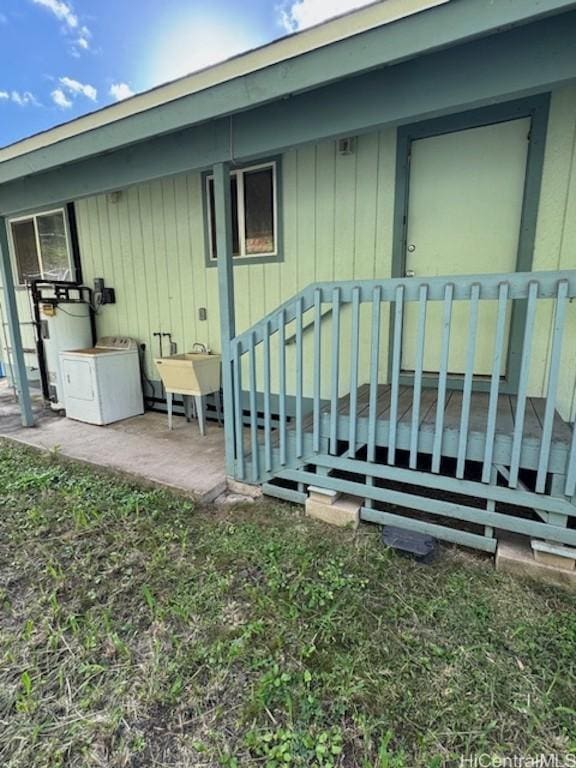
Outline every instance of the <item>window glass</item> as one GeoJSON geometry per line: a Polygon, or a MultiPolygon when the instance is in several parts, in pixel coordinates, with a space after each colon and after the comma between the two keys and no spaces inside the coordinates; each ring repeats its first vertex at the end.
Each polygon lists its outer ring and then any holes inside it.
{"type": "MultiPolygon", "coordinates": [[[[238,186],[236,176],[231,176],[230,180],[231,186],[231,204],[232,222],[233,256],[240,256],[238,208],[238,186]]],[[[216,220],[215,215],[214,184],[213,179],[209,179],[208,187],[209,195],[209,206],[211,237],[211,255],[214,260],[217,256],[216,251],[216,220]]]]}
{"type": "Polygon", "coordinates": [[[260,254],[273,253],[275,249],[274,212],[273,170],[270,166],[266,168],[244,172],[244,203],[245,225],[245,242],[246,254],[260,254]]]}
{"type": "Polygon", "coordinates": [[[66,230],[65,215],[63,210],[53,212],[33,215],[29,218],[10,222],[18,282],[22,285],[35,279],[70,281],[74,279],[66,230]]]}
{"type": "Polygon", "coordinates": [[[18,277],[18,281],[21,285],[28,281],[41,277],[37,249],[34,221],[32,218],[11,223],[12,237],[15,253],[18,277]]]}
{"type": "Polygon", "coordinates": [[[68,249],[64,218],[62,212],[57,212],[37,217],[37,224],[43,270],[43,278],[50,280],[72,280],[69,262],[68,249]]]}

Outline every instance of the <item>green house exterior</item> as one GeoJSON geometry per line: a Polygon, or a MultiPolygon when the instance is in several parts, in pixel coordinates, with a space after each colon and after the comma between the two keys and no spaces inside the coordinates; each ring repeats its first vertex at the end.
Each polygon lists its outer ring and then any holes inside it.
{"type": "MultiPolygon", "coordinates": [[[[157,383],[158,332],[171,334],[182,353],[198,341],[222,355],[226,424],[232,424],[233,377],[241,373],[233,426],[252,426],[252,475],[238,478],[268,484],[277,472],[254,465],[261,444],[254,431],[257,419],[296,418],[296,440],[307,440],[297,421],[314,412],[313,452],[323,454],[321,405],[351,392],[351,386],[391,385],[393,414],[395,384],[414,386],[413,365],[405,373],[396,336],[398,301],[384,301],[376,316],[370,291],[405,275],[406,226],[420,190],[413,149],[418,141],[465,132],[468,142],[492,141],[486,127],[508,123],[525,132],[527,150],[519,146],[522,187],[518,202],[518,260],[496,271],[468,261],[466,247],[462,248],[462,269],[453,273],[457,294],[460,275],[506,272],[514,286],[514,272],[541,272],[572,281],[576,267],[576,23],[576,4],[559,0],[452,0],[401,6],[388,0],[296,37],[227,63],[221,80],[215,67],[213,82],[183,80],[179,95],[145,94],[116,117],[99,112],[67,130],[0,151],[0,213],[3,230],[13,217],[74,203],[83,282],[89,286],[99,277],[116,290],[116,304],[102,307],[96,319],[98,336],[125,334],[145,344],[146,378],[157,383]],[[229,172],[272,160],[276,164],[277,254],[271,257],[233,258],[230,252],[229,172]],[[309,287],[330,283],[352,293],[340,308],[330,303],[327,287],[308,303],[302,292],[302,315],[278,315],[279,307],[309,287]],[[213,174],[217,259],[212,261],[206,175],[213,174]],[[340,377],[333,378],[335,312],[339,317],[340,377]],[[361,281],[365,294],[355,300],[353,286],[361,281]]],[[[547,398],[551,372],[557,368],[554,409],[566,425],[573,425],[576,413],[576,312],[570,282],[563,318],[561,363],[554,345],[558,314],[555,292],[529,308],[519,292],[518,311],[503,332],[513,353],[508,363],[509,392],[529,398],[547,398]],[[523,372],[521,350],[526,326],[533,323],[531,364],[523,372]]],[[[438,391],[466,390],[467,324],[452,329],[451,344],[463,347],[457,365],[448,356],[429,377],[438,391]]],[[[4,290],[2,308],[16,348],[32,351],[35,345],[27,289],[16,286],[13,306],[18,308],[20,334],[14,326],[10,291],[4,290]]],[[[488,397],[497,308],[496,293],[487,307],[493,332],[478,335],[474,359],[486,358],[486,372],[471,371],[471,389],[488,397]]],[[[456,153],[427,144],[440,196],[442,174],[458,176],[456,153]]],[[[484,225],[498,245],[510,234],[507,221],[487,211],[484,225]]],[[[5,280],[15,281],[7,237],[1,241],[5,280]]],[[[455,232],[449,219],[437,222],[434,235],[449,244],[455,232]]],[[[13,355],[16,371],[37,366],[33,351],[13,355]]],[[[238,434],[229,436],[228,473],[236,475],[238,434]]],[[[287,446],[279,475],[303,465],[287,446]]],[[[400,318],[413,317],[413,355],[418,358],[417,303],[400,318]]],[[[427,316],[438,332],[437,351],[441,357],[441,304],[427,316]]],[[[450,273],[438,272],[433,255],[426,276],[442,275],[450,285],[450,273]]],[[[25,385],[21,382],[24,421],[30,421],[25,385]]],[[[456,301],[452,311],[468,318],[468,304],[456,301]]],[[[483,184],[480,160],[472,191],[483,184]]],[[[573,508],[570,482],[562,499],[573,508]]],[[[306,480],[295,476],[297,498],[306,480]]],[[[563,509],[559,519],[564,529],[570,513],[563,509]]],[[[576,544],[567,533],[561,542],[576,544]]]]}

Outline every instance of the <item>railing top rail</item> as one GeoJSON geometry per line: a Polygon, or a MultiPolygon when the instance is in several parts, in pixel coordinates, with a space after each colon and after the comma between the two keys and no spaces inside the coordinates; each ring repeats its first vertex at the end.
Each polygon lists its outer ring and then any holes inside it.
{"type": "Polygon", "coordinates": [[[576,270],[545,271],[428,277],[408,277],[377,280],[339,281],[312,283],[280,305],[251,327],[236,336],[234,340],[245,351],[251,338],[257,343],[263,339],[263,330],[268,322],[270,332],[274,333],[278,326],[278,319],[282,313],[285,325],[295,319],[296,302],[302,298],[302,309],[305,313],[314,306],[314,298],[319,294],[321,303],[331,303],[336,291],[342,304],[351,303],[354,294],[358,295],[361,303],[372,302],[375,288],[379,288],[382,303],[395,301],[397,287],[404,286],[403,301],[419,301],[422,285],[427,287],[427,301],[442,301],[445,297],[446,286],[452,286],[453,300],[469,300],[473,286],[480,285],[480,300],[497,300],[501,284],[508,285],[508,299],[527,299],[531,283],[538,284],[538,299],[554,298],[557,294],[559,283],[566,282],[567,298],[576,298],[576,270]]]}

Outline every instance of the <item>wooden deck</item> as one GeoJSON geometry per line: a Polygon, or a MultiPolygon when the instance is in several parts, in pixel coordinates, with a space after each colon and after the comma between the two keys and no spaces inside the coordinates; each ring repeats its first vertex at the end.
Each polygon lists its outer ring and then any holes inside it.
{"type": "MultiPolygon", "coordinates": [[[[545,400],[541,398],[528,398],[526,402],[521,455],[521,467],[528,469],[537,469],[543,426],[545,400]]],[[[494,458],[494,463],[506,466],[510,464],[516,409],[516,397],[500,393],[498,401],[494,458]]],[[[489,393],[477,392],[472,393],[468,431],[467,460],[482,461],[484,456],[486,426],[488,418],[489,393]]],[[[452,390],[447,393],[444,412],[442,447],[442,456],[457,457],[462,409],[462,391],[452,390]]],[[[420,407],[418,453],[432,454],[437,409],[438,393],[436,388],[422,390],[420,407]]],[[[556,411],[553,427],[549,471],[557,473],[565,473],[571,439],[571,428],[556,411]]],[[[412,426],[413,404],[413,387],[401,386],[399,390],[398,406],[397,449],[409,451],[412,426]]],[[[390,427],[391,385],[378,385],[376,444],[385,448],[388,444],[390,427]]],[[[369,384],[363,384],[357,390],[357,437],[359,446],[366,443],[369,408],[369,384]]],[[[338,440],[349,440],[350,395],[346,395],[338,401],[338,440]]],[[[321,408],[321,434],[324,438],[329,436],[330,404],[321,408]]],[[[313,416],[309,414],[303,424],[303,430],[308,433],[313,432],[313,416]]]]}

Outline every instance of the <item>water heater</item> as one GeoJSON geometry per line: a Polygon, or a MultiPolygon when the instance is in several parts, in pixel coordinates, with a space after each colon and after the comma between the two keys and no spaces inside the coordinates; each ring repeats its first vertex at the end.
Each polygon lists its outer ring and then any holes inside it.
{"type": "Polygon", "coordinates": [[[42,341],[44,349],[44,357],[45,371],[49,397],[53,408],[58,410],[65,408],[60,362],[60,352],[85,348],[92,346],[91,310],[88,302],[76,299],[64,298],[55,298],[48,301],[39,301],[38,308],[42,341]]]}

